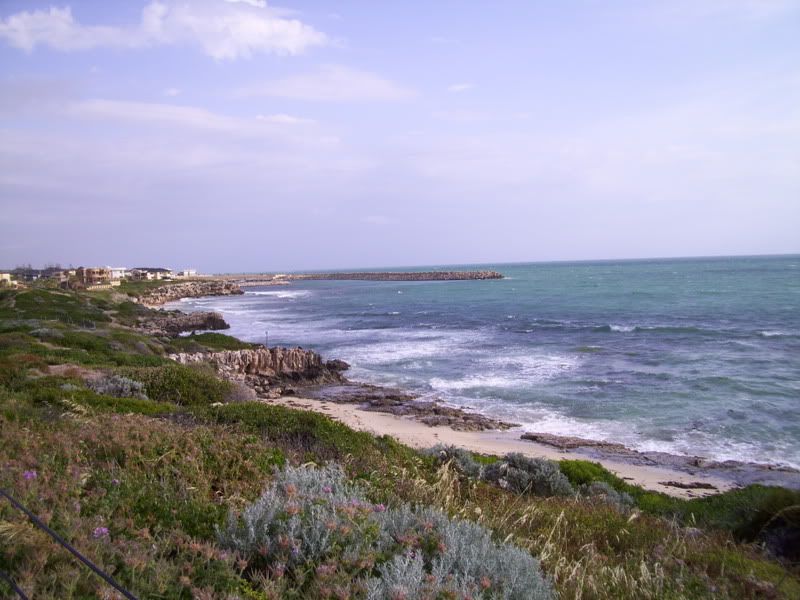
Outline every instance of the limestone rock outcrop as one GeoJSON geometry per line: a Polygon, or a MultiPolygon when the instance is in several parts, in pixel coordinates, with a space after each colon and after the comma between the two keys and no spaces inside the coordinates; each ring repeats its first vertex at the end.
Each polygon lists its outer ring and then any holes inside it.
{"type": "Polygon", "coordinates": [[[152,315],[140,320],[139,327],[154,335],[175,336],[183,332],[209,330],[222,330],[231,327],[219,312],[205,312],[183,313],[179,311],[152,311],[152,315]]]}
{"type": "Polygon", "coordinates": [[[501,421],[476,413],[445,405],[439,402],[420,399],[404,391],[392,388],[360,383],[348,383],[344,385],[330,385],[304,390],[304,395],[310,398],[345,404],[358,404],[362,410],[387,413],[412,418],[430,426],[446,426],[458,431],[506,430],[517,425],[501,421]]]}
{"type": "Polygon", "coordinates": [[[209,353],[180,353],[169,357],[182,364],[211,363],[223,377],[233,380],[244,380],[260,392],[268,392],[273,386],[297,384],[322,384],[339,383],[345,381],[342,372],[350,367],[343,361],[324,361],[318,353],[300,348],[275,347],[224,351],[209,353]]]}

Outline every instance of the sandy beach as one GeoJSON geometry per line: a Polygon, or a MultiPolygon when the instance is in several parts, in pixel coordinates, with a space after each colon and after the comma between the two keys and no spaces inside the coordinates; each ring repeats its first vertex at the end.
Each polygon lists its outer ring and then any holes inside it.
{"type": "MultiPolygon", "coordinates": [[[[293,408],[315,411],[326,415],[354,429],[380,435],[390,435],[398,441],[414,448],[428,448],[438,444],[453,445],[474,452],[495,455],[518,452],[528,456],[555,460],[588,458],[581,453],[561,450],[545,445],[519,439],[519,431],[494,431],[480,432],[458,431],[442,426],[431,426],[406,418],[385,413],[362,410],[355,405],[337,403],[297,397],[283,397],[270,402],[293,408]]],[[[670,469],[636,465],[605,459],[594,459],[610,471],[629,482],[647,489],[683,498],[693,498],[711,495],[733,488],[734,482],[708,474],[690,474],[670,469]],[[710,484],[717,489],[693,488],[685,489],[664,484],[668,482],[675,482],[689,486],[697,483],[710,484]]]]}

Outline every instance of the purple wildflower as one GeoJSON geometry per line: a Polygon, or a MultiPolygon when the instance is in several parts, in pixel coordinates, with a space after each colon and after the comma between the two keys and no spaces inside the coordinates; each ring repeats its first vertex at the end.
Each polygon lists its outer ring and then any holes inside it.
{"type": "Polygon", "coordinates": [[[386,507],[384,504],[380,503],[373,506],[374,513],[375,512],[384,512],[386,511],[386,507]]]}
{"type": "Polygon", "coordinates": [[[115,478],[110,482],[115,486],[119,486],[120,484],[120,480],[115,478]]]}
{"type": "Polygon", "coordinates": [[[36,470],[27,470],[23,472],[23,478],[26,480],[31,480],[37,478],[38,475],[36,470]]]}
{"type": "Polygon", "coordinates": [[[94,529],[92,534],[93,538],[98,539],[108,537],[109,533],[109,529],[106,527],[98,527],[94,529]]]}
{"type": "Polygon", "coordinates": [[[326,486],[324,487],[323,488],[323,492],[328,494],[332,493],[332,489],[330,486],[326,486]]]}

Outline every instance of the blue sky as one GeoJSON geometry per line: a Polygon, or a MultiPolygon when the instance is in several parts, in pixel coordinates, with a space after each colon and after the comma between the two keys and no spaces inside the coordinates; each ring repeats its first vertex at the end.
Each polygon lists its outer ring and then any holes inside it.
{"type": "Polygon", "coordinates": [[[524,2],[297,2],[148,0],[141,2],[2,2],[0,15],[0,266],[48,262],[127,265],[150,263],[215,271],[239,271],[633,257],[800,252],[800,0],[724,0],[524,2]]]}

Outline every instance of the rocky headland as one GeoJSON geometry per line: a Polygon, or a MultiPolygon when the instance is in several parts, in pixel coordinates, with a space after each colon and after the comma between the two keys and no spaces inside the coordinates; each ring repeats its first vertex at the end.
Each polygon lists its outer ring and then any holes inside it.
{"type": "Polygon", "coordinates": [[[212,280],[201,280],[178,283],[166,284],[145,292],[138,298],[141,303],[148,306],[157,306],[184,298],[211,296],[240,295],[244,293],[239,286],[232,282],[212,280]]]}
{"type": "Polygon", "coordinates": [[[254,391],[256,397],[271,400],[286,396],[302,395],[309,398],[341,404],[354,404],[365,410],[409,417],[430,426],[446,426],[458,431],[507,430],[515,425],[427,400],[423,400],[406,392],[392,388],[349,382],[343,374],[350,366],[342,360],[324,360],[318,353],[301,348],[262,348],[200,353],[173,353],[170,358],[181,364],[211,363],[222,378],[245,386],[254,391]]]}
{"type": "Polygon", "coordinates": [[[210,330],[222,330],[227,329],[231,326],[225,321],[221,313],[208,311],[202,312],[185,313],[178,311],[165,311],[152,311],[155,313],[139,319],[139,327],[152,335],[163,336],[176,336],[184,332],[210,330]]]}

